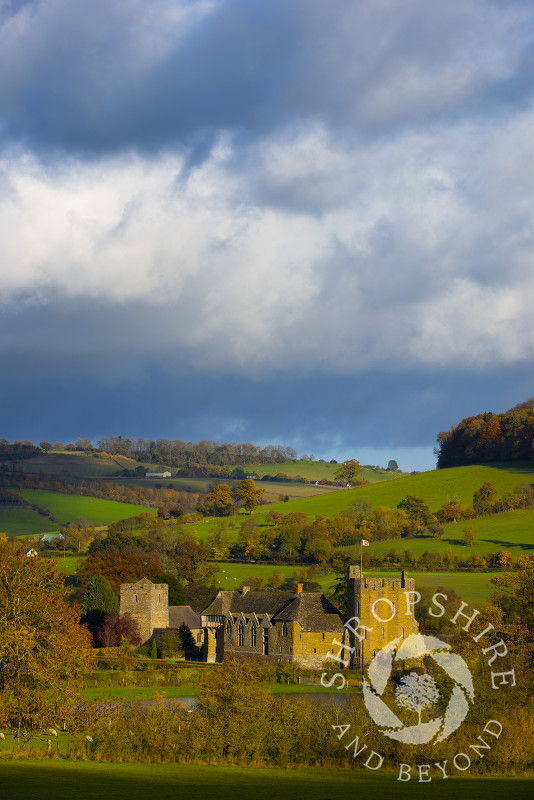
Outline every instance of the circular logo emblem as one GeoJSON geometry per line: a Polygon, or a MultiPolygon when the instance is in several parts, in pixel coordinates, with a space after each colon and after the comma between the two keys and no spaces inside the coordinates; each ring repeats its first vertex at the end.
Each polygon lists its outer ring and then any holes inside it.
{"type": "Polygon", "coordinates": [[[444,740],[461,725],[469,709],[469,701],[474,701],[474,691],[472,677],[465,661],[458,655],[450,652],[450,645],[435,637],[418,634],[409,635],[406,639],[398,638],[390,642],[378,652],[368,667],[367,676],[363,682],[363,695],[367,710],[384,735],[401,742],[412,744],[423,744],[431,741],[435,744],[444,740]],[[389,683],[395,662],[422,658],[429,655],[436,664],[444,670],[454,684],[446,710],[441,716],[435,716],[428,722],[421,722],[422,713],[433,708],[440,696],[436,683],[432,676],[415,672],[402,676],[395,692],[396,704],[418,715],[418,723],[410,726],[404,725],[382,698],[389,683]]]}

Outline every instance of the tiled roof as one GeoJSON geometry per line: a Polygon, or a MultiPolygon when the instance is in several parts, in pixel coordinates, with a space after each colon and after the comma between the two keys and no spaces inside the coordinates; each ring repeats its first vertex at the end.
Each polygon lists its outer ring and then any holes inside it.
{"type": "Polygon", "coordinates": [[[319,592],[302,593],[297,596],[293,593],[274,591],[249,591],[243,594],[239,591],[221,591],[211,604],[204,610],[203,615],[217,615],[224,616],[229,613],[233,615],[241,613],[245,615],[254,613],[259,617],[266,614],[274,621],[286,621],[297,620],[305,631],[324,631],[341,632],[343,628],[343,621],[341,615],[335,607],[319,592]]]}
{"type": "Polygon", "coordinates": [[[201,624],[200,615],[194,612],[190,606],[169,606],[169,628],[178,629],[184,623],[191,629],[201,628],[201,624]]]}
{"type": "Polygon", "coordinates": [[[240,591],[221,591],[208,607],[203,611],[203,615],[224,615],[230,612],[236,614],[240,613],[247,614],[255,613],[259,615],[267,614],[271,617],[275,614],[289,602],[295,598],[295,594],[291,592],[265,591],[249,591],[244,594],[240,591]]]}
{"type": "Polygon", "coordinates": [[[275,620],[297,620],[301,625],[303,630],[310,631],[343,631],[343,620],[338,610],[320,592],[304,592],[298,597],[294,597],[293,602],[286,606],[275,616],[275,620]]]}

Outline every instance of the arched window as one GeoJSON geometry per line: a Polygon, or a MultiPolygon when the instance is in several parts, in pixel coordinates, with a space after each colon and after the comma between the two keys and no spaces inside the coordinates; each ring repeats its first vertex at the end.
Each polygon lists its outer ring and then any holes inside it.
{"type": "Polygon", "coordinates": [[[242,623],[239,623],[238,630],[238,646],[244,646],[244,628],[242,623]]]}
{"type": "Polygon", "coordinates": [[[283,637],[287,637],[288,635],[288,628],[287,623],[284,622],[282,628],[282,635],[283,637]]]}
{"type": "Polygon", "coordinates": [[[231,625],[230,621],[227,621],[226,626],[226,632],[229,637],[231,634],[231,625]]]}
{"type": "Polygon", "coordinates": [[[252,624],[251,631],[251,643],[252,647],[256,647],[257,643],[257,635],[256,626],[252,624]]]}
{"type": "Polygon", "coordinates": [[[405,639],[405,629],[403,626],[401,629],[401,638],[405,639]]]}

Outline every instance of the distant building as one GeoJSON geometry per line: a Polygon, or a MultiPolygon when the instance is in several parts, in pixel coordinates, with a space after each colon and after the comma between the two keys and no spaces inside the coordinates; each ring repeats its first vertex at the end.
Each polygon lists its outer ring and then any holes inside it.
{"type": "Polygon", "coordinates": [[[41,537],[40,541],[47,543],[48,542],[53,542],[63,540],[64,538],[63,534],[59,533],[46,533],[41,537]]]}
{"type": "Polygon", "coordinates": [[[170,471],[165,471],[163,472],[147,472],[145,477],[150,478],[169,478],[172,476],[170,471]]]}

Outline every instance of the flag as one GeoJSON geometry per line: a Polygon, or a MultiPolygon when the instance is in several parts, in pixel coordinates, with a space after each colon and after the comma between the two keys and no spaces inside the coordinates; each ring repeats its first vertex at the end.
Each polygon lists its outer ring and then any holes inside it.
{"type": "Polygon", "coordinates": [[[369,542],[366,540],[362,540],[361,542],[362,546],[369,546],[369,542]]]}

